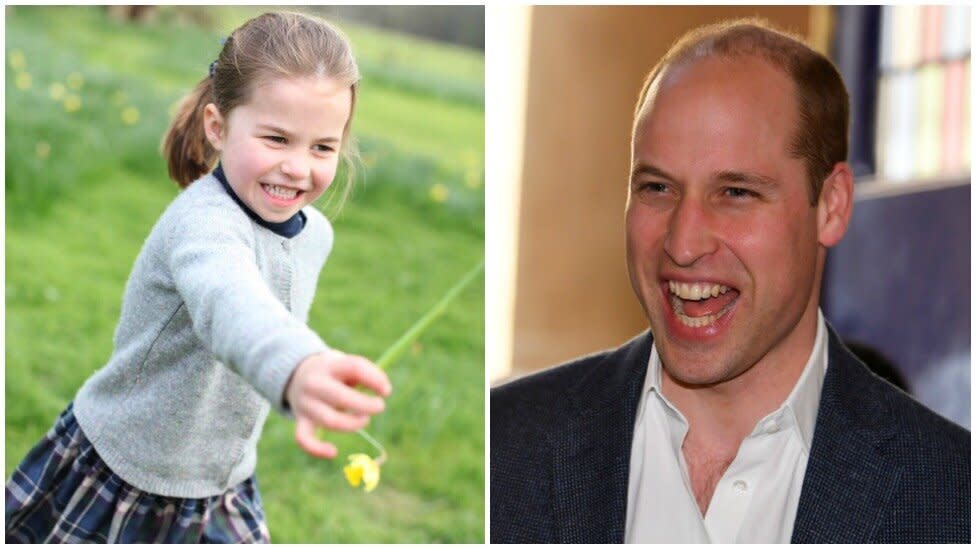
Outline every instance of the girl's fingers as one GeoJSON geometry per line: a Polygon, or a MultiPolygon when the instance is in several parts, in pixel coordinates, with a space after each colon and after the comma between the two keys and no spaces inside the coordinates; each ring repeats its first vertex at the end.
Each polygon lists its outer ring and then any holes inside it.
{"type": "Polygon", "coordinates": [[[315,435],[315,427],[313,423],[304,417],[298,417],[296,422],[295,439],[297,444],[307,453],[315,457],[327,459],[333,459],[337,454],[337,449],[333,444],[319,440],[315,435]]]}
{"type": "Polygon", "coordinates": [[[319,401],[311,401],[306,403],[301,413],[302,417],[310,421],[313,425],[323,427],[330,430],[337,431],[353,431],[364,428],[369,422],[369,415],[356,415],[339,411],[326,403],[319,401]]]}
{"type": "Polygon", "coordinates": [[[389,396],[392,390],[392,386],[387,375],[372,362],[364,357],[353,355],[346,355],[336,363],[335,373],[336,377],[348,385],[354,385],[361,384],[371,389],[384,397],[389,396]]]}
{"type": "Polygon", "coordinates": [[[336,380],[331,379],[323,381],[317,395],[319,399],[334,408],[359,415],[373,415],[382,412],[385,408],[385,403],[382,398],[365,394],[336,380]]]}

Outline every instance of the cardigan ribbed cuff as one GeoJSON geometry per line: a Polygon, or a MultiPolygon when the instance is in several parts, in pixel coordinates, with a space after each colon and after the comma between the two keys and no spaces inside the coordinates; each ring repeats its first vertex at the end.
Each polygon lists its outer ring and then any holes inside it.
{"type": "Polygon", "coordinates": [[[295,341],[281,356],[281,360],[262,369],[258,381],[259,391],[266,397],[274,410],[291,419],[295,419],[290,407],[285,405],[285,392],[288,383],[297,366],[306,358],[314,354],[327,352],[329,348],[319,337],[309,330],[307,334],[295,341]]]}

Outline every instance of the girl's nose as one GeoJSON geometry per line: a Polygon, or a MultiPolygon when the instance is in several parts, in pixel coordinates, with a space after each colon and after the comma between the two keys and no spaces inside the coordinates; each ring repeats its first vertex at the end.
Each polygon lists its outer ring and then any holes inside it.
{"type": "Polygon", "coordinates": [[[283,174],[294,179],[302,179],[308,177],[310,170],[310,164],[306,158],[298,154],[290,156],[281,162],[280,169],[283,174]]]}

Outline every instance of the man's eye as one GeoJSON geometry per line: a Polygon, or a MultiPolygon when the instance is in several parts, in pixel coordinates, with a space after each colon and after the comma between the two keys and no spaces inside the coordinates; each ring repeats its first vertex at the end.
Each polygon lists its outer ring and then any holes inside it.
{"type": "Polygon", "coordinates": [[[642,193],[659,194],[667,192],[668,188],[666,184],[662,183],[652,182],[647,182],[645,183],[641,183],[637,185],[637,190],[642,193]]]}
{"type": "Polygon", "coordinates": [[[735,187],[730,187],[725,190],[725,194],[730,197],[735,198],[747,198],[759,196],[754,192],[747,189],[735,187]]]}

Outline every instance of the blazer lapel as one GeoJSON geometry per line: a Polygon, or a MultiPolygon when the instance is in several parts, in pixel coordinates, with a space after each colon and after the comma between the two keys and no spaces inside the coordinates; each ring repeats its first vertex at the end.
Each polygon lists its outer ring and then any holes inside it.
{"type": "Polygon", "coordinates": [[[801,493],[792,539],[793,543],[825,543],[872,539],[880,514],[889,502],[902,472],[884,452],[883,445],[898,433],[890,421],[884,398],[877,393],[867,371],[842,345],[833,329],[829,329],[828,369],[825,376],[811,451],[801,493]]]}
{"type": "Polygon", "coordinates": [[[567,422],[567,432],[552,438],[553,455],[554,517],[557,541],[565,543],[622,543],[624,539],[630,454],[636,411],[649,357],[652,339],[649,332],[645,332],[608,356],[580,379],[570,396],[575,413],[567,422]]]}

